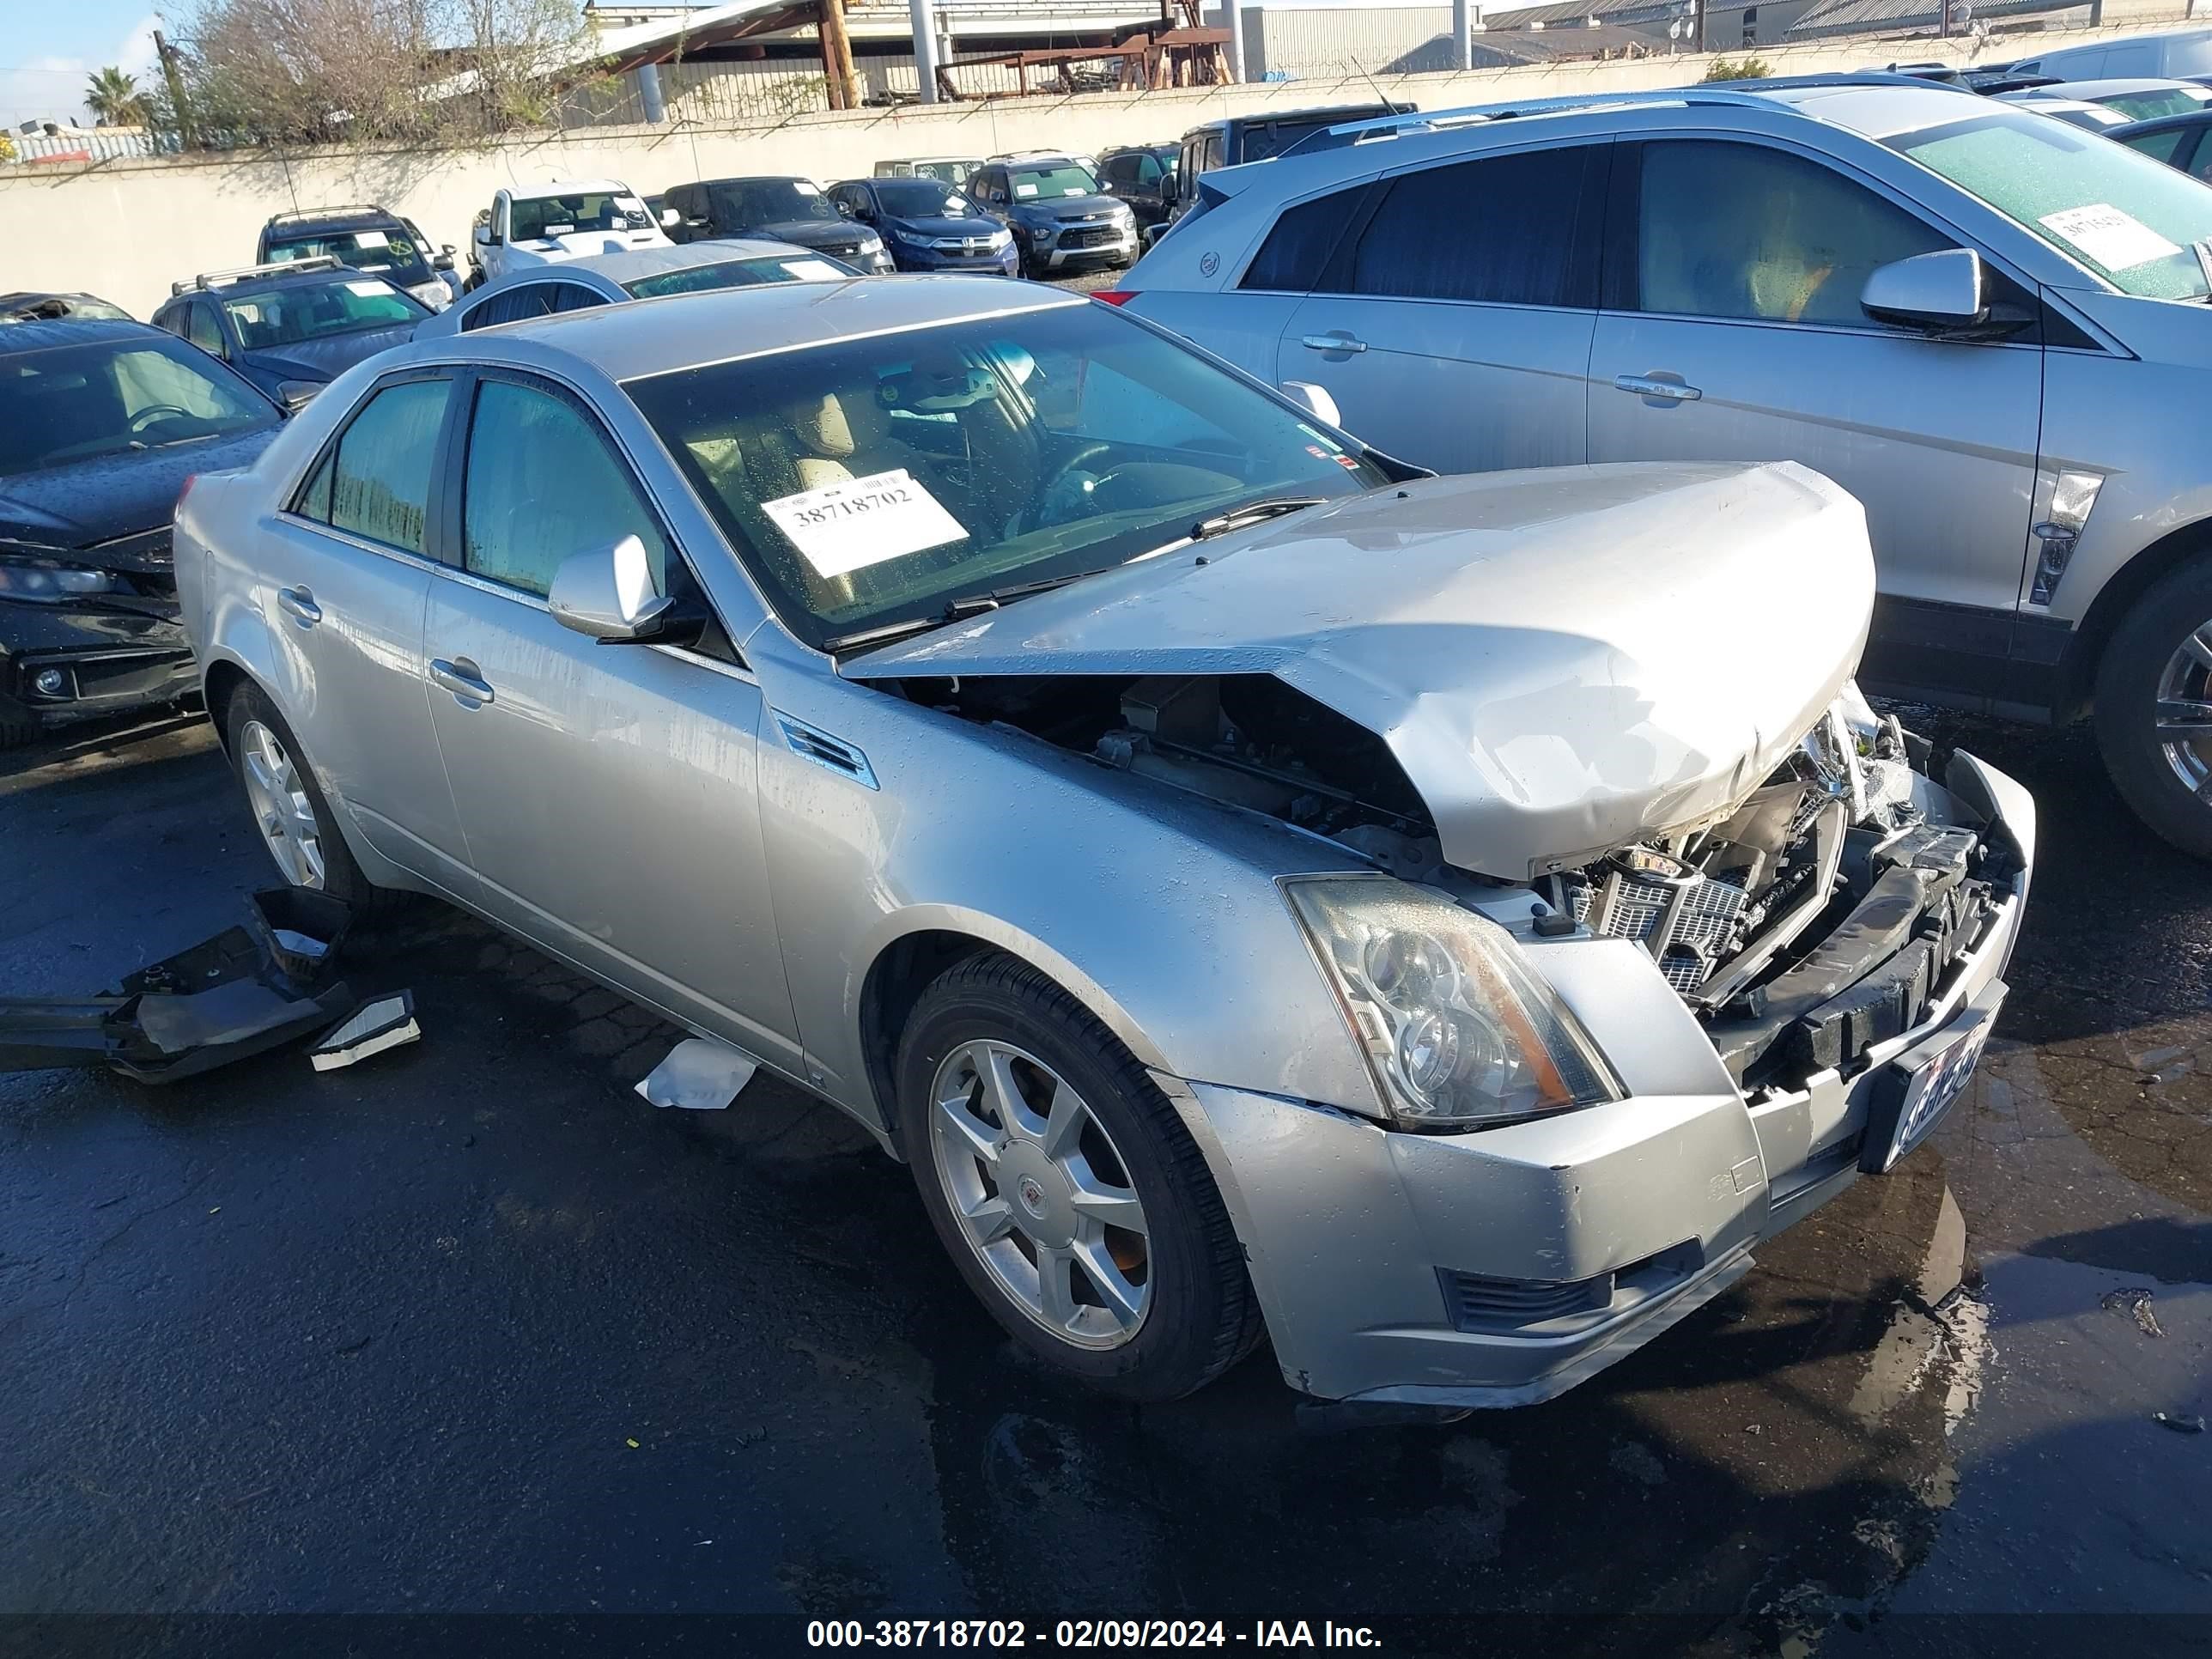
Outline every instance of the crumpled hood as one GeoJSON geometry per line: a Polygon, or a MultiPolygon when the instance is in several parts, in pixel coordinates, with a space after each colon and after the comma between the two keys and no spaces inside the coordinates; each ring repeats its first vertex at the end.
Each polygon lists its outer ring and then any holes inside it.
{"type": "Polygon", "coordinates": [[[853,680],[988,674],[1272,674],[1383,738],[1429,808],[1449,862],[1515,881],[1579,863],[1642,837],[1716,819],[1765,779],[1851,678],[1868,633],[1875,579],[1862,508],[1839,488],[1802,467],[1638,464],[1522,471],[1388,486],[1015,602],[993,613],[844,661],[841,672],[853,680]]]}
{"type": "Polygon", "coordinates": [[[634,248],[670,246],[669,240],[657,227],[620,230],[577,230],[556,236],[514,240],[507,245],[507,264],[513,268],[554,264],[579,258],[624,252],[634,248]]]}
{"type": "Polygon", "coordinates": [[[197,474],[249,465],[281,428],[273,415],[269,425],[222,439],[101,457],[0,480],[0,542],[71,554],[83,562],[87,550],[96,550],[88,562],[129,570],[167,566],[167,536],[108,549],[100,546],[167,529],[186,478],[197,474]]]}
{"type": "Polygon", "coordinates": [[[421,319],[412,322],[293,342],[282,347],[244,351],[236,358],[239,363],[283,380],[326,383],[355,364],[380,352],[410,342],[421,319]]]}

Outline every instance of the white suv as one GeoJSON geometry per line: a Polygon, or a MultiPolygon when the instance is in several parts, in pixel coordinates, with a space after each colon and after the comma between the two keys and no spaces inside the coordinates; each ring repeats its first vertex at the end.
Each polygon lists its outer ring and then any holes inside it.
{"type": "Polygon", "coordinates": [[[559,263],[584,256],[619,252],[639,247],[665,247],[672,244],[635,191],[620,180],[600,179],[550,183],[496,191],[493,204],[471,228],[471,287],[519,270],[559,263]]]}
{"type": "Polygon", "coordinates": [[[1194,206],[1111,296],[1273,383],[1316,383],[1361,439],[1419,465],[1449,471],[1622,460],[1797,460],[1835,478],[1866,506],[1881,586],[1863,678],[1889,691],[2033,720],[2071,720],[2093,707],[2113,780],[2152,827],[2188,851],[2212,857],[2212,463],[2201,419],[2212,383],[2212,188],[2091,133],[1956,89],[1894,76],[1857,76],[1665,91],[1393,118],[1329,129],[1273,161],[1203,175],[1194,206]]]}

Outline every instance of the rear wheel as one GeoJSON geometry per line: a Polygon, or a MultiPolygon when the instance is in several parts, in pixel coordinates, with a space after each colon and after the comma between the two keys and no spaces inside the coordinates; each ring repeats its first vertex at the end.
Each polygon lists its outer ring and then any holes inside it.
{"type": "Polygon", "coordinates": [[[2115,787],[2146,823],[2171,844],[2197,857],[2212,860],[2212,557],[2205,556],[2162,578],[2141,598],[2106,644],[2097,678],[2095,721],[2100,750],[2115,787]]]}
{"type": "Polygon", "coordinates": [[[1071,996],[1028,965],[994,952],[957,964],[922,994],[902,1036],[897,1065],[900,1137],[933,1224],[969,1285],[1018,1343],[1062,1371],[1126,1399],[1175,1399],[1205,1384],[1251,1349],[1261,1326],[1235,1233],[1202,1158],[1171,1105],[1136,1060],[1071,996]]]}
{"type": "Polygon", "coordinates": [[[327,892],[362,911],[373,910],[395,895],[368,882],[349,850],[295,736],[258,688],[244,684],[233,694],[224,714],[229,750],[264,845],[287,884],[327,892]]]}

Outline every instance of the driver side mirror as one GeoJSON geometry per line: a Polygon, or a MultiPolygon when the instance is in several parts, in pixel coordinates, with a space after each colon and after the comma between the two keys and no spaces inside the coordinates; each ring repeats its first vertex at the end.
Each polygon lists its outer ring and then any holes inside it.
{"type": "Polygon", "coordinates": [[[1950,248],[1911,257],[1878,267],[1868,275],[1861,296],[1862,309],[1873,319],[1952,339],[2001,337],[2025,325],[2029,318],[2013,314],[2013,307],[1993,311],[1986,298],[1987,273],[1978,253],[1972,249],[1950,248]]]}
{"type": "Polygon", "coordinates": [[[1172,172],[1164,175],[1159,182],[1158,193],[1163,204],[1171,205],[1176,203],[1180,195],[1179,176],[1172,172]]]}
{"type": "Polygon", "coordinates": [[[452,245],[443,245],[441,251],[433,262],[433,269],[439,271],[452,271],[455,267],[455,247],[452,245]]]}
{"type": "Polygon", "coordinates": [[[1292,380],[1281,383],[1280,390],[1285,396],[1327,425],[1341,429],[1341,416],[1332,396],[1325,387],[1315,383],[1292,380]]]}
{"type": "Polygon", "coordinates": [[[548,597],[549,608],[561,625],[604,643],[690,643],[698,639],[705,618],[690,614],[672,599],[658,592],[643,543],[632,534],[609,546],[574,555],[557,567],[548,597]]]}

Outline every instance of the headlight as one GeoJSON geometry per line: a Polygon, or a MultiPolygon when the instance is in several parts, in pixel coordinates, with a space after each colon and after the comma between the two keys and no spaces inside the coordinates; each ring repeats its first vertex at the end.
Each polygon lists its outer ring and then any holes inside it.
{"type": "Polygon", "coordinates": [[[47,604],[65,604],[76,599],[123,590],[123,584],[109,572],[71,564],[38,562],[0,557],[0,599],[47,604]]]}
{"type": "Polygon", "coordinates": [[[410,289],[411,295],[434,313],[444,310],[451,302],[451,290],[442,280],[434,280],[410,289]]]}
{"type": "Polygon", "coordinates": [[[883,240],[872,232],[861,236],[858,246],[860,252],[865,255],[883,252],[883,240]]]}
{"type": "Polygon", "coordinates": [[[324,389],[325,383],[295,380],[280,381],[277,390],[280,398],[289,408],[295,410],[304,406],[324,389]]]}
{"type": "Polygon", "coordinates": [[[1365,1055],[1390,1118],[1407,1128],[1467,1128],[1515,1121],[1622,1097],[1620,1087],[1577,1019],[1531,969],[1504,929],[1436,893],[1385,877],[1285,880],[1283,889],[1365,1055]]]}
{"type": "Polygon", "coordinates": [[[988,237],[988,246],[994,250],[1000,249],[1007,246],[1012,240],[1010,233],[1002,227],[993,231],[988,237]]]}

